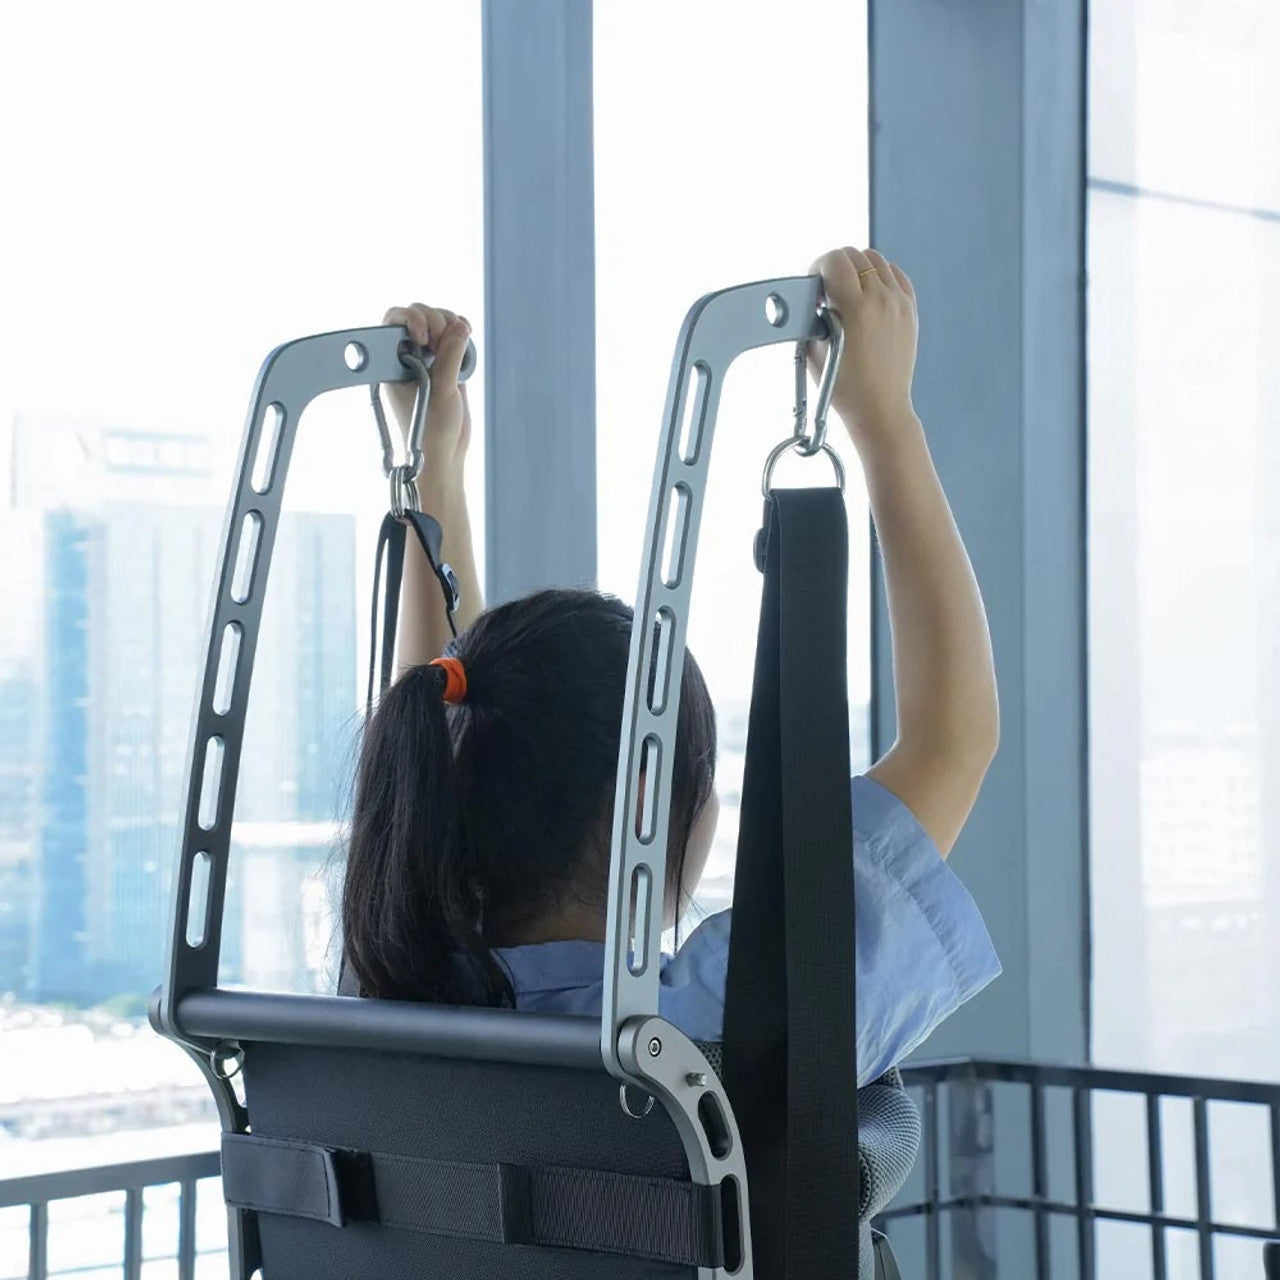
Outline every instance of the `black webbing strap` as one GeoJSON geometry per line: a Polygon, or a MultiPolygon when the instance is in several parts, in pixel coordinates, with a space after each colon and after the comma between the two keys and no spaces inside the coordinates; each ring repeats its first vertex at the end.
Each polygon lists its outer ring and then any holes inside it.
{"type": "Polygon", "coordinates": [[[412,529],[442,590],[451,631],[456,635],[453,617],[459,603],[458,584],[451,567],[440,559],[443,533],[440,525],[432,516],[407,510],[402,520],[388,513],[381,526],[378,543],[372,603],[370,638],[371,645],[367,697],[367,712],[372,713],[375,695],[386,691],[392,680],[399,607],[406,550],[407,532],[412,529]],[[381,589],[385,562],[386,590],[381,589]],[[379,629],[379,603],[381,599],[382,624],[379,629]]]}
{"type": "Polygon", "coordinates": [[[860,1181],[857,1136],[853,853],[847,679],[847,522],[843,495],[835,489],[776,490],[766,503],[764,528],[756,546],[764,582],[744,776],[724,1020],[724,1081],[741,1133],[747,1165],[755,1271],[770,1280],[849,1279],[858,1275],[860,1181]]]}
{"type": "MultiPolygon", "coordinates": [[[[450,629],[456,635],[454,616],[460,602],[457,580],[450,565],[442,561],[443,528],[432,516],[407,510],[401,520],[388,512],[380,529],[375,566],[370,627],[370,654],[366,714],[372,716],[376,697],[386,692],[392,681],[407,534],[412,529],[442,590],[450,629]],[[387,585],[383,591],[384,565],[387,585]],[[379,628],[380,601],[382,618],[379,628]]],[[[356,977],[344,954],[340,962],[338,995],[358,997],[362,994],[356,977]]]]}
{"type": "Polygon", "coordinates": [[[333,1149],[316,1144],[226,1133],[222,1147],[223,1190],[227,1205],[258,1212],[310,1218],[340,1227],[355,1221],[454,1237],[614,1253],[689,1266],[722,1266],[721,1198],[718,1189],[683,1181],[582,1169],[473,1164],[333,1149]]]}

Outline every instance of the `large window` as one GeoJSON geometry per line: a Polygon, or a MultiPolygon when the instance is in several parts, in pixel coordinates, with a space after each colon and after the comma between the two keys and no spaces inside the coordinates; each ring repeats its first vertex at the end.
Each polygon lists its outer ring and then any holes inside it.
{"type": "MultiPolygon", "coordinates": [[[[354,12],[289,2],[232,18],[219,11],[148,3],[117,7],[23,5],[6,14],[0,48],[0,109],[8,122],[0,147],[6,213],[0,248],[0,595],[0,1136],[4,1169],[86,1167],[158,1148],[143,1126],[171,1126],[174,1141],[212,1145],[214,1129],[186,1135],[177,1125],[209,1116],[206,1091],[184,1056],[145,1027],[144,999],[159,980],[190,719],[222,519],[253,379],[273,346],[308,333],[377,323],[388,305],[423,300],[465,311],[483,339],[480,7],[387,2],[354,12]]],[[[317,402],[302,423],[272,575],[246,740],[222,978],[302,991],[321,983],[330,938],[320,887],[345,793],[350,727],[358,720],[365,591],[385,488],[367,396],[350,393],[317,402]]],[[[53,1234],[58,1248],[76,1250],[49,1265],[91,1267],[119,1254],[118,1204],[69,1203],[53,1234]],[[66,1214],[87,1215],[76,1232],[66,1214]]],[[[26,1214],[0,1214],[0,1277],[26,1261],[26,1214]]],[[[471,463],[476,534],[482,534],[482,457],[471,463]]]]}
{"type": "MultiPolygon", "coordinates": [[[[1280,929],[1280,516],[1274,494],[1280,484],[1280,111],[1280,8],[1257,2],[1098,0],[1092,7],[1092,110],[1089,221],[1091,774],[1094,943],[1094,1057],[1101,1063],[1249,1078],[1280,1078],[1280,929]]],[[[1260,1117],[1215,1116],[1215,1220],[1267,1220],[1269,1198],[1260,1117]]],[[[1106,1122],[1099,1124],[1101,1176],[1135,1189],[1145,1187],[1146,1168],[1106,1122]]],[[[1253,1274],[1256,1255],[1223,1259],[1220,1274],[1253,1274]]]]}
{"type": "MultiPolygon", "coordinates": [[[[864,244],[867,236],[866,15],[864,4],[810,0],[743,18],[742,6],[726,0],[691,5],[664,0],[646,5],[595,6],[595,89],[598,363],[599,565],[601,586],[629,600],[634,599],[657,440],[677,335],[689,306],[705,292],[753,280],[804,273],[819,254],[840,244],[864,244]],[[821,35],[822,89],[814,84],[815,38],[821,35]]],[[[712,911],[729,903],[760,585],[750,552],[761,514],[760,477],[766,451],[791,431],[792,350],[776,347],[742,356],[725,383],[700,543],[688,641],[706,674],[719,714],[721,823],[699,906],[712,911]]],[[[832,441],[850,464],[851,650],[850,683],[856,768],[865,764],[870,677],[867,513],[856,458],[843,430],[832,420],[832,441]]],[[[809,474],[799,462],[780,481],[827,483],[827,473],[809,474]]]]}

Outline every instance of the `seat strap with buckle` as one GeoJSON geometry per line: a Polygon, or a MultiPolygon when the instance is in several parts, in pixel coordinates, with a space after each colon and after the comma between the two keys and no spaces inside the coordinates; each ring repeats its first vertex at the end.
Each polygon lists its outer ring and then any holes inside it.
{"type": "Polygon", "coordinates": [[[619,1174],[588,1169],[464,1163],[330,1148],[316,1144],[252,1135],[224,1134],[222,1147],[223,1189],[227,1205],[256,1212],[309,1218],[340,1227],[359,1222],[447,1236],[544,1247],[558,1247],[618,1254],[689,1266],[723,1266],[720,1189],[674,1179],[619,1174]]]}

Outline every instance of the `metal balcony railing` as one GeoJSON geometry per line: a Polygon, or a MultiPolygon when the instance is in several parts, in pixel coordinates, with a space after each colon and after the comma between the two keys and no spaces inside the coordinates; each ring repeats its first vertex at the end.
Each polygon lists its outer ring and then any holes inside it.
{"type": "MultiPolygon", "coordinates": [[[[195,1280],[197,1256],[196,1222],[197,1182],[220,1177],[220,1156],[216,1151],[138,1160],[88,1168],[57,1171],[0,1181],[0,1209],[27,1207],[29,1215],[28,1280],[46,1280],[49,1274],[50,1203],[106,1193],[124,1192],[123,1236],[116,1257],[99,1259],[103,1266],[123,1264],[124,1280],[141,1280],[144,1261],[143,1238],[144,1193],[148,1188],[176,1185],[179,1190],[178,1225],[176,1250],[166,1256],[176,1259],[179,1280],[195,1280]]],[[[6,1258],[0,1266],[0,1275],[13,1274],[6,1258]]],[[[61,1270],[55,1274],[69,1275],[75,1272],[61,1270]]]]}
{"type": "Polygon", "coordinates": [[[925,1132],[916,1180],[924,1184],[914,1200],[906,1198],[883,1215],[880,1225],[895,1242],[922,1224],[924,1277],[934,1280],[955,1276],[1033,1275],[1038,1280],[1112,1280],[1111,1268],[1099,1269],[1097,1229],[1101,1222],[1127,1223],[1146,1229],[1149,1236],[1149,1273],[1153,1280],[1172,1280],[1170,1233],[1194,1233],[1197,1280],[1239,1280],[1240,1270],[1219,1271],[1214,1242],[1223,1239],[1257,1243],[1256,1264],[1249,1263],[1248,1278],[1280,1277],[1280,1252],[1264,1243],[1280,1235],[1280,1085],[1231,1080],[1004,1061],[958,1060],[909,1068],[902,1075],[920,1103],[925,1132]],[[1267,1153],[1247,1175],[1269,1189],[1270,1210],[1264,1223],[1215,1220],[1209,1109],[1215,1103],[1255,1106],[1267,1153]],[[1095,1102],[1101,1094],[1132,1098],[1141,1109],[1145,1154],[1147,1205],[1146,1211],[1098,1203],[1095,1194],[1095,1102]],[[1189,1103],[1195,1212],[1190,1216],[1169,1211],[1165,1100],[1189,1103]],[[1035,1270],[996,1257],[995,1213],[1008,1210],[1029,1219],[1035,1270]],[[1067,1251],[1053,1236],[1054,1221],[1070,1223],[1075,1247],[1067,1251]],[[1002,1128],[1030,1150],[1001,1153],[1002,1128]],[[1066,1174],[1072,1194],[1055,1194],[1066,1174]],[[1010,1169],[1026,1181],[1010,1187],[1010,1169]],[[950,1228],[947,1251],[944,1257],[944,1228],[950,1228]]]}
{"type": "MultiPolygon", "coordinates": [[[[914,1183],[919,1189],[879,1220],[904,1257],[904,1275],[914,1280],[1015,1275],[1043,1280],[1113,1280],[1114,1272],[1099,1266],[1096,1232],[1100,1222],[1128,1223],[1149,1233],[1149,1274],[1156,1280],[1174,1280],[1188,1271],[1174,1267],[1167,1241],[1171,1232],[1194,1234],[1198,1280],[1238,1280],[1217,1267],[1215,1241],[1226,1238],[1257,1244],[1256,1264],[1249,1264],[1249,1277],[1280,1277],[1280,1254],[1263,1263],[1265,1243],[1280,1235],[1280,1086],[1239,1081],[1012,1062],[963,1060],[909,1068],[903,1075],[921,1105],[925,1134],[914,1183]],[[1255,1174],[1269,1186],[1270,1211],[1264,1223],[1227,1222],[1215,1219],[1210,1107],[1221,1102],[1259,1107],[1269,1156],[1255,1174]],[[1148,1210],[1100,1204],[1095,1196],[1094,1102],[1104,1093],[1137,1099],[1143,1114],[1148,1210]],[[1179,1099],[1190,1107],[1195,1213],[1189,1216],[1168,1210],[1166,1155],[1169,1147],[1164,1102],[1179,1099]],[[1026,1219],[1030,1244],[1016,1259],[996,1258],[991,1215],[1010,1212],[1026,1219]],[[1053,1222],[1068,1222],[1075,1245],[1066,1263],[1053,1231],[1053,1222]],[[1026,1186],[1003,1186],[1010,1165],[1026,1176],[1026,1186]],[[1000,1134],[1020,1148],[1002,1162],[1000,1134]],[[1073,1193],[1065,1198],[1052,1191],[1065,1175],[1073,1193]],[[911,1266],[913,1245],[920,1261],[911,1266]]],[[[29,1220],[29,1280],[48,1280],[49,1270],[49,1207],[52,1202],[108,1192],[124,1193],[123,1235],[116,1257],[101,1262],[122,1267],[125,1280],[141,1280],[143,1267],[144,1191],[175,1184],[180,1192],[175,1257],[179,1280],[196,1280],[196,1183],[220,1175],[217,1151],[0,1180],[0,1208],[27,1207],[29,1220]]]]}

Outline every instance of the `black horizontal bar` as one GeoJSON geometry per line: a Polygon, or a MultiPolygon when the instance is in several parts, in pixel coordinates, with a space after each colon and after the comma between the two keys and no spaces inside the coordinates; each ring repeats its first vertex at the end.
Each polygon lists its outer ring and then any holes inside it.
{"type": "MultiPolygon", "coordinates": [[[[1072,1218],[1081,1216],[1075,1203],[1041,1199],[1031,1196],[1021,1197],[987,1194],[953,1197],[936,1203],[920,1202],[888,1209],[878,1216],[879,1222],[963,1209],[1004,1208],[1031,1211],[1039,1210],[1072,1218]]],[[[1167,1215],[1145,1214],[1134,1211],[1111,1210],[1090,1206],[1087,1211],[1090,1218],[1143,1225],[1197,1230],[1200,1225],[1197,1219],[1167,1215]]],[[[1274,1240],[1275,1229],[1209,1222],[1206,1229],[1213,1235],[1232,1236],[1249,1239],[1274,1240]]]]}
{"type": "Polygon", "coordinates": [[[0,1180],[0,1208],[39,1204],[51,1201],[116,1191],[128,1191],[221,1176],[220,1156],[217,1150],[125,1162],[82,1169],[61,1170],[0,1180]]]}
{"type": "Polygon", "coordinates": [[[908,1085],[922,1086],[931,1083],[957,1081],[1010,1083],[1044,1086],[1057,1086],[1174,1097],[1197,1098],[1275,1106],[1280,1104],[1280,1085],[1222,1078],[1181,1076],[1113,1069],[1027,1062],[974,1059],[955,1059],[904,1067],[901,1074],[908,1085]]]}
{"type": "Polygon", "coordinates": [[[598,1017],[544,1014],[480,1007],[440,1006],[390,1000],[243,992],[218,989],[191,993],[180,1000],[175,1011],[176,1025],[183,1035],[204,1039],[420,1053],[428,1056],[603,1070],[598,1017]]]}

